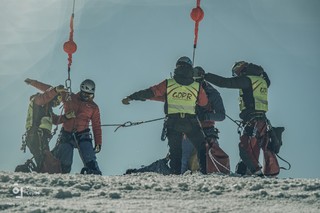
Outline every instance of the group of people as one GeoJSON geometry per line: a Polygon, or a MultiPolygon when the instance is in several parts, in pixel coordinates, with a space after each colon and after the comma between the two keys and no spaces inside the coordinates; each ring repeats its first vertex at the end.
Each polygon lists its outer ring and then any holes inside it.
{"type": "MultiPolygon", "coordinates": [[[[127,105],[133,100],[155,100],[164,102],[164,112],[166,116],[165,125],[169,148],[169,165],[171,174],[184,174],[187,170],[198,171],[204,174],[218,172],[227,174],[231,173],[229,156],[220,148],[218,141],[218,130],[215,126],[215,121],[223,121],[225,117],[225,108],[220,94],[211,84],[219,87],[239,89],[240,109],[240,116],[244,130],[240,138],[239,149],[241,161],[237,164],[236,173],[243,175],[276,176],[279,172],[279,166],[275,153],[268,148],[269,138],[267,133],[268,89],[270,82],[268,76],[261,66],[243,61],[236,62],[232,68],[233,77],[226,78],[210,73],[206,73],[202,67],[194,67],[190,58],[183,56],[177,60],[173,77],[165,80],[158,84],[146,89],[134,93],[122,99],[122,103],[127,105]],[[264,152],[264,166],[259,163],[260,148],[264,152]]],[[[79,93],[75,94],[68,91],[61,85],[54,87],[35,80],[26,79],[25,82],[44,92],[32,96],[27,119],[26,145],[33,155],[37,165],[36,172],[69,173],[71,169],[74,148],[77,148],[88,174],[101,174],[96,158],[96,153],[101,151],[102,137],[99,106],[93,101],[95,90],[95,85],[93,81],[88,79],[81,83],[79,93]],[[52,124],[63,124],[56,146],[50,152],[48,144],[52,136],[52,124]],[[63,101],[64,115],[54,115],[52,107],[58,106],[63,101]],[[91,122],[95,145],[93,147],[89,124],[91,122]],[[58,166],[53,170],[48,169],[50,163],[58,166]]]]}
{"type": "Polygon", "coordinates": [[[84,80],[80,85],[80,92],[75,94],[68,91],[61,85],[54,87],[32,79],[25,79],[26,83],[44,92],[31,96],[27,119],[25,138],[23,145],[28,147],[35,160],[36,164],[30,164],[32,159],[28,160],[25,164],[17,166],[15,170],[25,172],[32,170],[37,172],[58,173],[70,173],[73,160],[73,152],[75,148],[78,149],[80,157],[84,164],[83,173],[102,175],[97,162],[96,153],[101,152],[102,138],[102,134],[100,116],[100,111],[98,105],[93,101],[95,93],[95,83],[89,79],[84,80]],[[52,124],[63,124],[56,144],[53,150],[49,151],[49,142],[52,137],[52,124]],[[55,115],[52,108],[60,105],[62,101],[65,114],[55,115]],[[94,137],[92,138],[89,126],[90,121],[94,137]],[[95,146],[93,148],[92,141],[94,139],[95,146]]]}
{"type": "Polygon", "coordinates": [[[266,116],[268,109],[268,88],[271,84],[267,74],[261,66],[243,61],[236,62],[232,68],[233,77],[229,78],[225,78],[211,73],[206,73],[202,67],[194,67],[192,62],[188,57],[184,56],[177,60],[173,78],[167,79],[158,84],[146,89],[138,91],[124,98],[121,103],[128,105],[132,100],[160,100],[164,101],[164,109],[167,119],[167,134],[170,158],[169,164],[172,174],[183,174],[188,168],[188,161],[190,161],[190,150],[195,149],[197,153],[197,157],[199,165],[199,171],[204,174],[215,172],[230,173],[230,166],[229,157],[219,146],[217,140],[217,130],[214,126],[214,121],[221,121],[225,119],[225,111],[222,100],[218,91],[211,86],[210,83],[219,87],[239,89],[240,113],[241,123],[244,129],[240,138],[239,146],[239,150],[241,161],[237,164],[236,173],[243,175],[274,176],[279,174],[280,168],[275,153],[268,148],[269,138],[267,131],[268,122],[266,116]],[[261,148],[263,150],[264,158],[264,165],[259,164],[259,157],[261,148]]]}

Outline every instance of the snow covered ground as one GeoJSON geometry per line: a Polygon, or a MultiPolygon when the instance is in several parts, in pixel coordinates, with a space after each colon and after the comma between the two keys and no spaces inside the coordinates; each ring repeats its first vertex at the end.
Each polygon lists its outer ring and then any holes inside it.
{"type": "Polygon", "coordinates": [[[286,178],[282,179],[251,177],[240,177],[220,175],[213,175],[187,174],[179,176],[165,176],[153,173],[148,173],[112,176],[100,176],[73,174],[69,175],[54,174],[56,175],[28,173],[0,172],[0,211],[9,212],[111,212],[282,212],[297,212],[320,213],[320,179],[294,179],[286,178]]]}

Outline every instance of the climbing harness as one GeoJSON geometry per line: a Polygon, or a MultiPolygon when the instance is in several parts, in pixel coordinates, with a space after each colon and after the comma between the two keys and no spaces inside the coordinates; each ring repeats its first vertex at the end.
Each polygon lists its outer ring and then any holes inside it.
{"type": "Polygon", "coordinates": [[[114,126],[118,127],[113,131],[115,132],[121,127],[129,127],[139,125],[145,123],[153,122],[156,121],[165,119],[167,117],[164,117],[160,118],[154,119],[143,121],[134,122],[128,121],[122,124],[103,124],[99,126],[114,126]]]}
{"type": "Polygon", "coordinates": [[[66,100],[71,100],[71,80],[70,75],[72,60],[72,54],[76,52],[77,48],[77,46],[75,42],[73,40],[73,35],[74,31],[73,26],[74,14],[75,4],[75,0],[73,0],[73,7],[72,14],[70,20],[70,28],[69,39],[68,41],[64,43],[63,47],[64,51],[68,54],[68,76],[65,82],[65,85],[68,91],[67,95],[66,100]]]}
{"type": "Polygon", "coordinates": [[[200,0],[197,0],[196,7],[192,9],[190,15],[193,21],[195,21],[195,27],[194,32],[195,36],[194,37],[193,54],[193,58],[192,60],[194,66],[195,58],[195,52],[197,45],[198,37],[198,33],[199,25],[200,21],[204,18],[204,13],[200,6],[200,0]]]}

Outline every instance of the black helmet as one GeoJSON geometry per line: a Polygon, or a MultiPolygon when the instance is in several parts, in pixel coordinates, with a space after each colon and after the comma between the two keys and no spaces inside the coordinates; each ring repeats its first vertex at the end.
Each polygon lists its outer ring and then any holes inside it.
{"type": "Polygon", "coordinates": [[[88,79],[84,80],[80,85],[80,90],[83,92],[93,94],[95,93],[95,84],[92,80],[88,79]]]}
{"type": "Polygon", "coordinates": [[[193,64],[190,58],[186,56],[182,56],[184,57],[180,57],[177,61],[176,63],[176,67],[178,66],[189,65],[193,66],[193,64]]]}
{"type": "Polygon", "coordinates": [[[248,63],[244,61],[237,61],[239,62],[235,62],[232,68],[232,76],[240,76],[240,75],[244,69],[248,66],[248,63]]]}

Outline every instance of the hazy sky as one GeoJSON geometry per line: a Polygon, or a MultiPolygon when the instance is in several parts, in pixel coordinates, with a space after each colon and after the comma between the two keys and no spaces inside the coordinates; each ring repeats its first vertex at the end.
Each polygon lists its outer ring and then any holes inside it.
{"type": "MultiPolygon", "coordinates": [[[[280,177],[320,177],[320,142],[318,138],[320,114],[319,92],[320,30],[320,0],[241,0],[218,1],[214,0],[202,0],[201,5],[205,14],[200,24],[198,46],[196,52],[195,65],[200,65],[207,71],[227,77],[231,76],[231,66],[235,61],[244,60],[261,65],[269,75],[271,82],[269,93],[269,111],[267,115],[274,126],[284,126],[283,145],[280,155],[293,165],[290,171],[281,171],[280,177]]],[[[174,68],[176,60],[183,55],[192,57],[194,32],[194,22],[190,17],[190,13],[197,0],[75,0],[74,40],[79,48],[74,55],[71,69],[72,91],[78,92],[80,82],[88,77],[94,80],[97,86],[95,101],[100,106],[102,123],[107,124],[141,121],[163,117],[163,104],[159,102],[133,102],[128,106],[120,104],[122,98],[138,90],[147,88],[169,77],[174,68]]],[[[0,0],[0,90],[0,113],[1,131],[0,170],[12,171],[17,164],[22,163],[31,156],[29,152],[23,154],[20,149],[30,95],[38,91],[23,82],[25,78],[32,78],[53,85],[64,84],[67,77],[67,55],[63,50],[63,44],[69,38],[69,24],[73,0],[0,0]]],[[[127,128],[122,128],[115,132],[113,127],[103,127],[103,141],[102,150],[98,155],[98,162],[104,175],[123,174],[126,169],[140,167],[165,156],[168,150],[167,142],[160,141],[162,120],[127,128]]],[[[230,157],[232,171],[239,159],[237,126],[228,119],[216,124],[220,132],[220,145],[230,157]]],[[[238,120],[238,90],[217,88],[222,95],[228,116],[238,120]]],[[[76,149],[72,173],[79,172],[82,166],[76,149]]],[[[55,145],[56,137],[51,142],[51,146],[55,145]]],[[[280,161],[281,166],[287,165],[280,161]]]]}

